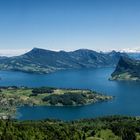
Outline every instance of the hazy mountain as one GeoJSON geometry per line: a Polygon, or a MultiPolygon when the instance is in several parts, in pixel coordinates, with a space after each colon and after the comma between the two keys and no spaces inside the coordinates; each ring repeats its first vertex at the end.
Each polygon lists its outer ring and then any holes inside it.
{"type": "Polygon", "coordinates": [[[124,53],[120,53],[120,52],[113,51],[109,53],[99,53],[92,50],[84,49],[80,49],[75,51],[67,52],[63,51],[59,51],[59,52],[42,49],[36,48],[35,48],[30,51],[22,55],[14,57],[0,57],[0,69],[3,70],[7,70],[22,71],[27,72],[46,73],[52,72],[54,71],[64,69],[71,69],[88,68],[107,67],[111,67],[116,66],[117,62],[118,63],[120,56],[128,56],[124,53]]]}
{"type": "Polygon", "coordinates": [[[140,60],[140,53],[127,53],[129,57],[137,60],[140,60]]]}
{"type": "Polygon", "coordinates": [[[127,57],[121,57],[115,70],[112,74],[112,76],[111,74],[113,80],[140,80],[140,62],[139,60],[135,60],[127,57]]]}

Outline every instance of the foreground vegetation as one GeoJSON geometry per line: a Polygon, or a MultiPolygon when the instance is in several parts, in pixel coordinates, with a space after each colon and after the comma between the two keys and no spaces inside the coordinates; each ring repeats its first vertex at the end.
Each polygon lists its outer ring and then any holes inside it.
{"type": "Polygon", "coordinates": [[[28,121],[0,120],[0,139],[3,140],[139,140],[140,138],[140,118],[130,117],[111,116],[109,117],[100,118],[83,120],[78,121],[66,122],[50,120],[34,121],[28,121]]]}
{"type": "Polygon", "coordinates": [[[72,89],[60,89],[47,87],[35,88],[19,87],[21,88],[16,87],[12,86],[14,87],[1,87],[0,90],[0,118],[6,119],[7,118],[12,117],[14,116],[16,112],[16,108],[22,106],[26,105],[33,106],[47,105],[48,106],[54,105],[54,106],[73,105],[73,106],[84,105],[101,101],[112,99],[112,97],[103,95],[90,90],[72,89]]]}

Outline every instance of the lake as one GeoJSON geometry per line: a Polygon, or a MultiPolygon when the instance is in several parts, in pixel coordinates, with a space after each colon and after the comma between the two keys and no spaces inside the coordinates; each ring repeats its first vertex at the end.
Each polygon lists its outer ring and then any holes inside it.
{"type": "Polygon", "coordinates": [[[0,82],[0,86],[11,86],[9,85],[34,87],[45,86],[49,86],[61,88],[74,88],[91,89],[109,95],[116,96],[113,100],[84,106],[72,107],[68,106],[62,107],[49,107],[45,106],[39,107],[30,107],[26,106],[19,108],[17,114],[17,118],[20,120],[36,120],[48,118],[55,119],[68,120],[72,120],[86,118],[91,118],[101,116],[112,115],[116,114],[117,115],[125,115],[140,116],[140,83],[138,82],[133,82],[113,81],[109,81],[108,78],[109,78],[111,73],[113,72],[114,68],[100,68],[96,69],[91,69],[69,70],[59,71],[57,72],[44,75],[35,74],[31,74],[20,72],[16,72],[0,71],[0,75],[1,79],[0,82]]]}

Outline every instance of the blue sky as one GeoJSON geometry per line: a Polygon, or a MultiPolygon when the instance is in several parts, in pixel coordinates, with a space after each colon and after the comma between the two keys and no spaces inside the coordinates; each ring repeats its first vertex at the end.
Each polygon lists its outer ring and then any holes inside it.
{"type": "Polygon", "coordinates": [[[140,0],[0,0],[0,50],[27,50],[36,47],[55,50],[74,50],[80,48],[84,48],[96,50],[105,50],[131,48],[139,48],[140,44],[140,0]]]}

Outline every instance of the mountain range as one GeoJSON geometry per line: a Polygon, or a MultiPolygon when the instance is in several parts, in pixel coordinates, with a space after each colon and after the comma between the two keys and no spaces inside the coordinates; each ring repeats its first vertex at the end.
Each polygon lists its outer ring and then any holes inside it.
{"type": "Polygon", "coordinates": [[[91,50],[85,49],[81,49],[74,51],[67,52],[65,51],[58,51],[60,52],[48,50],[37,48],[33,48],[32,50],[24,54],[19,56],[9,57],[0,57],[0,70],[6,70],[19,71],[35,73],[40,73],[40,74],[44,73],[48,73],[53,72],[58,70],[69,69],[91,68],[104,67],[115,67],[117,64],[121,56],[127,56],[127,54],[119,52],[114,51],[107,53],[99,52],[101,53],[91,50]]]}

